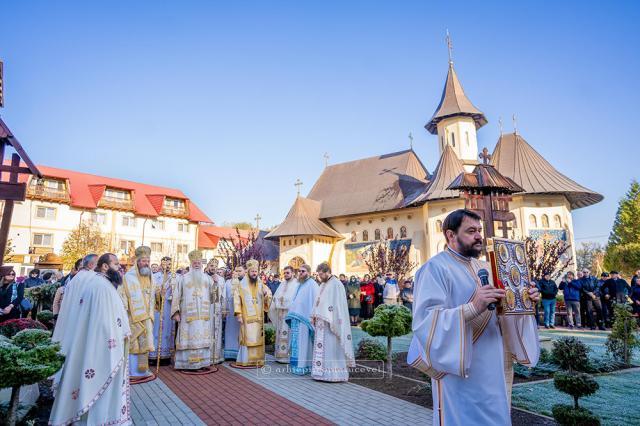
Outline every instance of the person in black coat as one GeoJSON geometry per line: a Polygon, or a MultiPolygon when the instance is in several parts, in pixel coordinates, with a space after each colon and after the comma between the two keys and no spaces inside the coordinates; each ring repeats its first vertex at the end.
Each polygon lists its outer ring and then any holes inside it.
{"type": "Polygon", "coordinates": [[[600,290],[597,279],[591,275],[590,270],[584,267],[583,272],[583,276],[580,281],[582,286],[581,291],[581,301],[584,306],[584,310],[586,315],[586,321],[591,330],[595,330],[596,324],[600,330],[605,330],[602,312],[602,308],[600,298],[600,290]],[[594,321],[593,311],[595,310],[596,314],[596,318],[594,321]]]}
{"type": "Polygon", "coordinates": [[[11,266],[0,266],[0,321],[1,322],[12,319],[19,319],[21,313],[20,306],[24,296],[24,283],[17,284],[15,281],[16,275],[11,266]]]}
{"type": "Polygon", "coordinates": [[[538,281],[537,285],[541,295],[541,299],[544,312],[544,324],[545,328],[555,328],[555,318],[556,298],[558,291],[558,285],[551,279],[550,274],[545,274],[542,279],[538,281]]]}

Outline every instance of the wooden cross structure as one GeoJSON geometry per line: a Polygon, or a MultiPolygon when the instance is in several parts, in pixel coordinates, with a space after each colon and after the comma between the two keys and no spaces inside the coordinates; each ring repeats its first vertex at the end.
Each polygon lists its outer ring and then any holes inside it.
{"type": "MultiPolygon", "coordinates": [[[[19,174],[26,174],[33,175],[40,179],[42,175],[26,153],[17,139],[5,123],[0,116],[0,201],[4,201],[4,205],[0,225],[0,264],[4,264],[4,255],[6,250],[10,225],[15,201],[24,201],[26,198],[26,183],[18,183],[19,174]],[[4,158],[7,147],[11,147],[16,152],[11,155],[10,164],[5,164],[4,158]],[[25,167],[21,165],[21,160],[27,166],[25,167]],[[8,176],[4,174],[8,172],[8,176]]],[[[0,60],[0,107],[4,107],[3,84],[3,65],[0,60]]]]}
{"type": "Polygon", "coordinates": [[[515,215],[509,211],[509,203],[512,199],[511,194],[525,191],[512,180],[499,173],[495,167],[489,164],[491,157],[486,147],[479,156],[483,163],[477,165],[471,173],[462,173],[451,183],[447,189],[461,191],[465,200],[465,208],[473,211],[480,215],[484,223],[484,234],[485,238],[495,237],[495,222],[500,222],[498,228],[502,233],[502,238],[509,238],[508,231],[513,229],[507,224],[515,219],[515,215]]]}

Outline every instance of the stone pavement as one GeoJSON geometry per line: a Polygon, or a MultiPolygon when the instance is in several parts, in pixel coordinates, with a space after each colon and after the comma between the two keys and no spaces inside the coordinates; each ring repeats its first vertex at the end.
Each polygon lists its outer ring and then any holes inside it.
{"type": "Polygon", "coordinates": [[[199,426],[204,424],[192,410],[184,403],[163,383],[161,379],[157,379],[153,381],[137,385],[131,386],[131,414],[134,425],[180,425],[199,426]]]}

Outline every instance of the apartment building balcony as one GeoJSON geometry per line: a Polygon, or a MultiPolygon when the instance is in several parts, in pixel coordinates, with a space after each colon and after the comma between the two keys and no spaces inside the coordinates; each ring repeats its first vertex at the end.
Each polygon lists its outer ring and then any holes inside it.
{"type": "Polygon", "coordinates": [[[103,196],[98,203],[98,207],[115,210],[134,211],[134,203],[132,199],[126,199],[104,196],[103,196]]]}
{"type": "Polygon", "coordinates": [[[189,212],[187,208],[185,207],[171,207],[164,205],[161,211],[161,215],[172,217],[181,218],[188,218],[189,216],[189,212]]]}
{"type": "Polygon", "coordinates": [[[27,198],[33,199],[52,202],[67,203],[67,204],[71,202],[70,193],[65,189],[56,189],[43,186],[35,185],[29,185],[27,189],[27,198]]]}

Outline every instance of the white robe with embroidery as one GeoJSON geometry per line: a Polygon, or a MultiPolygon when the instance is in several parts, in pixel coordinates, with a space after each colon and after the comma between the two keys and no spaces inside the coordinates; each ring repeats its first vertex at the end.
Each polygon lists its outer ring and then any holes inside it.
{"type": "Polygon", "coordinates": [[[234,280],[229,279],[224,283],[224,295],[223,314],[225,319],[224,330],[224,360],[236,360],[239,348],[239,336],[240,324],[237,318],[234,314],[233,290],[232,288],[234,280]]]}
{"type": "Polygon", "coordinates": [[[512,359],[529,366],[535,366],[540,352],[534,316],[500,317],[501,330],[495,311],[488,311],[478,314],[470,302],[480,284],[476,271],[482,268],[492,270],[486,262],[464,257],[448,249],[432,258],[417,271],[414,289],[413,320],[413,336],[407,359],[408,363],[429,375],[432,379],[434,424],[459,425],[479,424],[484,425],[510,425],[510,395],[513,372],[512,359]]]}
{"type": "Polygon", "coordinates": [[[355,366],[349,315],[345,289],[343,285],[334,275],[326,282],[321,284],[318,296],[311,314],[311,321],[315,328],[313,357],[311,375],[314,380],[333,382],[348,381],[348,368],[355,366]]]}
{"type": "Polygon", "coordinates": [[[285,319],[289,329],[290,364],[292,373],[299,375],[304,375],[310,373],[313,354],[314,329],[310,321],[310,316],[315,304],[319,290],[319,287],[313,278],[309,278],[305,281],[300,283],[292,301],[285,319]]]}
{"type": "Polygon", "coordinates": [[[289,343],[289,336],[290,332],[289,327],[285,320],[291,303],[298,290],[299,283],[294,277],[288,281],[285,280],[281,282],[273,296],[272,302],[269,308],[269,317],[271,321],[275,326],[275,346],[274,355],[278,363],[289,363],[290,350],[289,343]]]}
{"type": "Polygon", "coordinates": [[[49,425],[66,425],[71,424],[96,425],[100,424],[119,425],[131,425],[129,390],[129,377],[127,369],[127,339],[130,335],[128,318],[120,297],[111,283],[102,275],[94,274],[87,277],[86,284],[77,295],[78,300],[82,300],[74,310],[74,332],[65,335],[69,345],[64,364],[62,368],[56,394],[49,421],[49,425]]]}
{"type": "Polygon", "coordinates": [[[223,346],[223,331],[222,327],[223,307],[225,302],[224,293],[224,280],[217,275],[212,276],[213,283],[212,296],[212,302],[210,308],[211,338],[211,358],[214,365],[224,361],[223,346]]]}

